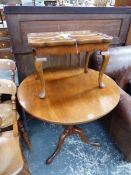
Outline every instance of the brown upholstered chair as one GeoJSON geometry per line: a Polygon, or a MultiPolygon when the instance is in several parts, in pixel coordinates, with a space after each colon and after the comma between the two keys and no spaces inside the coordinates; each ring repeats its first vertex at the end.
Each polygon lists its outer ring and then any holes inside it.
{"type": "MultiPolygon", "coordinates": [[[[0,79],[0,94],[4,93],[5,94],[10,94],[11,96],[11,107],[10,111],[11,115],[12,118],[11,118],[13,125],[13,131],[9,131],[3,132],[0,134],[0,173],[1,175],[17,174],[21,172],[24,166],[24,163],[21,150],[20,148],[18,131],[17,120],[17,116],[15,99],[16,91],[16,86],[12,81],[8,80],[4,80],[0,79]]],[[[3,120],[1,114],[0,115],[0,126],[3,126],[3,120]]]]}
{"type": "MultiPolygon", "coordinates": [[[[109,50],[110,54],[110,60],[105,73],[115,80],[115,82],[119,85],[120,89],[121,96],[120,101],[118,105],[113,111],[110,115],[110,120],[111,121],[107,120],[110,127],[110,133],[112,137],[121,151],[125,154],[125,159],[131,162],[131,96],[126,93],[131,87],[129,87],[129,83],[131,85],[129,82],[131,82],[131,46],[123,46],[121,47],[110,48],[109,50]]],[[[97,53],[95,54],[94,54],[90,60],[91,68],[95,68],[94,69],[99,71],[102,60],[101,56],[97,53]]]]}
{"type": "MultiPolygon", "coordinates": [[[[16,66],[14,61],[13,60],[5,59],[0,59],[0,78],[8,78],[8,79],[13,81],[14,83],[15,81],[15,76],[16,66]],[[8,77],[4,76],[4,71],[8,71],[10,76],[8,77]],[[2,77],[3,76],[5,77],[2,77]]],[[[2,123],[1,127],[2,131],[5,131],[5,127],[6,128],[10,126],[12,126],[11,111],[12,111],[11,107],[12,109],[11,101],[7,100],[5,101],[4,99],[3,103],[1,100],[0,105],[0,115],[2,119],[2,123]]],[[[21,134],[22,132],[22,135],[26,143],[30,149],[32,148],[28,135],[22,123],[19,115],[17,111],[17,113],[18,124],[21,134]]]]}

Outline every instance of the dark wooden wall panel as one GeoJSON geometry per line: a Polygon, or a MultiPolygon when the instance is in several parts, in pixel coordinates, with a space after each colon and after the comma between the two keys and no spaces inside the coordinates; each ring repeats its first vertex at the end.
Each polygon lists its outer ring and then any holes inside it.
{"type": "Polygon", "coordinates": [[[69,20],[65,22],[66,21],[24,21],[20,22],[20,26],[22,39],[23,45],[27,45],[25,46],[28,47],[27,38],[27,34],[32,32],[45,32],[60,31],[60,32],[64,31],[81,30],[90,30],[100,32],[102,32],[106,34],[110,35],[114,37],[121,37],[119,36],[122,23],[122,21],[121,19],[115,20],[101,20],[97,19],[99,20],[75,20],[73,21],[69,20]],[[32,28],[29,26],[33,26],[32,28]]]}
{"type": "MultiPolygon", "coordinates": [[[[126,42],[130,23],[131,17],[131,9],[127,8],[74,8],[72,7],[58,8],[35,7],[37,8],[29,7],[7,7],[5,10],[6,17],[9,30],[10,31],[12,44],[20,74],[20,78],[21,80],[30,73],[34,70],[34,59],[31,55],[31,48],[28,47],[27,38],[27,34],[33,32],[47,32],[58,31],[83,30],[90,30],[99,32],[107,34],[113,36],[112,45],[124,45],[126,42]]],[[[65,66],[79,66],[83,64],[84,53],[79,56],[74,56],[73,54],[70,58],[70,55],[64,56],[64,58],[58,57],[60,56],[52,57],[48,56],[48,60],[45,64],[44,67],[65,66]]]]}
{"type": "Polygon", "coordinates": [[[37,15],[31,14],[33,15],[24,15],[26,14],[19,15],[13,14],[11,15],[7,15],[8,27],[9,27],[12,38],[13,45],[13,49],[15,53],[25,53],[30,51],[27,41],[27,34],[33,32],[46,32],[59,31],[80,30],[90,30],[105,33],[114,37],[112,44],[120,45],[124,43],[125,43],[126,37],[128,30],[128,26],[130,22],[130,15],[124,14],[113,14],[115,15],[109,14],[97,14],[93,15],[87,14],[80,14],[82,15],[76,14],[74,15],[70,14],[62,15],[53,15],[48,14],[48,19],[46,14],[37,15]],[[13,30],[10,28],[14,27],[13,30]]]}

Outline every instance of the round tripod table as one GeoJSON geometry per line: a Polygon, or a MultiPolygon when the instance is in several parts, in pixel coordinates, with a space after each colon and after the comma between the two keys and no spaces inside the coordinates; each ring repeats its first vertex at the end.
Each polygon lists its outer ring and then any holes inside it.
{"type": "Polygon", "coordinates": [[[105,75],[103,77],[103,81],[106,85],[106,87],[102,89],[99,88],[97,81],[99,74],[99,72],[89,69],[87,73],[84,73],[83,69],[79,68],[75,69],[63,69],[45,70],[44,75],[46,82],[46,98],[41,100],[38,96],[38,93],[41,87],[40,80],[37,79],[36,73],[29,76],[21,83],[18,89],[18,99],[22,107],[29,113],[33,116],[39,119],[52,123],[61,124],[65,126],[65,128],[59,139],[59,142],[53,155],[46,161],[48,164],[52,162],[54,158],[58,153],[66,137],[72,134],[79,134],[83,141],[84,141],[88,144],[99,146],[99,144],[90,142],[87,138],[82,129],[81,129],[74,125],[78,124],[90,122],[102,117],[108,113],[118,104],[120,96],[119,90],[117,85],[112,79],[105,75]]]}

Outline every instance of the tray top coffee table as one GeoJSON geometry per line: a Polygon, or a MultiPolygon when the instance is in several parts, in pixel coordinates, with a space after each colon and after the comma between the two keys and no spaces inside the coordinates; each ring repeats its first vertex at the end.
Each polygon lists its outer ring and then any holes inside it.
{"type": "Polygon", "coordinates": [[[30,33],[28,35],[28,43],[31,48],[32,48],[34,57],[35,57],[35,65],[37,73],[38,76],[41,82],[41,85],[40,92],[38,92],[40,98],[45,98],[46,94],[45,87],[45,80],[43,74],[43,62],[47,60],[46,57],[48,55],[55,55],[74,54],[78,54],[82,52],[86,52],[85,58],[84,71],[86,74],[88,71],[88,66],[89,58],[92,52],[97,51],[102,51],[103,61],[99,75],[97,80],[100,88],[104,88],[106,86],[105,85],[102,80],[103,74],[105,70],[107,64],[109,60],[109,57],[108,48],[112,40],[112,37],[102,33],[94,32],[87,30],[85,31],[70,31],[58,32],[30,33]]]}
{"type": "Polygon", "coordinates": [[[22,107],[29,113],[33,116],[37,118],[47,122],[65,125],[64,131],[60,137],[58,145],[54,153],[47,161],[47,163],[51,163],[54,158],[58,153],[66,137],[72,134],[78,134],[86,143],[98,146],[100,145],[97,143],[92,143],[88,140],[83,131],[79,128],[75,126],[77,124],[90,122],[102,117],[108,113],[118,104],[120,96],[118,87],[112,79],[105,75],[103,75],[103,81],[106,85],[106,87],[102,89],[99,88],[97,81],[99,74],[99,72],[89,69],[86,75],[81,67],[76,69],[64,69],[44,70],[44,76],[46,83],[46,98],[40,99],[37,95],[41,88],[40,80],[37,79],[36,73],[29,76],[21,83],[18,89],[18,99],[22,107]]]}

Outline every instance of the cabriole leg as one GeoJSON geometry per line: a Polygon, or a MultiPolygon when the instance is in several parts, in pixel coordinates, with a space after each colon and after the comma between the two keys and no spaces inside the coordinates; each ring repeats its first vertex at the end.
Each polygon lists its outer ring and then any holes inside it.
{"type": "Polygon", "coordinates": [[[89,60],[91,53],[92,52],[86,52],[85,58],[84,71],[86,74],[88,71],[88,66],[89,60]]]}
{"type": "Polygon", "coordinates": [[[102,80],[103,75],[106,69],[106,67],[109,61],[109,56],[110,58],[109,53],[108,51],[100,53],[102,54],[102,56],[103,60],[100,72],[99,71],[99,76],[98,80],[99,86],[100,88],[104,88],[105,86],[105,85],[102,80]]]}
{"type": "Polygon", "coordinates": [[[39,97],[41,98],[45,98],[45,82],[43,74],[43,62],[47,60],[46,58],[38,58],[36,57],[35,63],[36,73],[37,71],[37,76],[40,80],[41,85],[41,89],[39,93],[39,97]]]}

